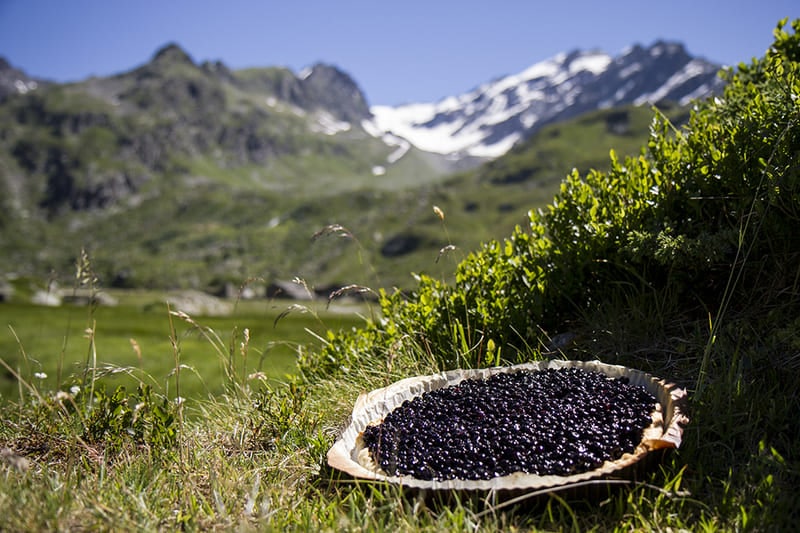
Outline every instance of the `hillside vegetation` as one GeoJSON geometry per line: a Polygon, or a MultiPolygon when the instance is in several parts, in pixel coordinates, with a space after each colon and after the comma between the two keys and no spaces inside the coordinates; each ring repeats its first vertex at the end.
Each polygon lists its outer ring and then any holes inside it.
{"type": "MultiPolygon", "coordinates": [[[[678,126],[657,112],[647,144],[637,157],[612,156],[607,170],[576,169],[563,180],[553,201],[501,240],[491,240],[458,263],[453,281],[421,273],[414,291],[380,291],[381,313],[357,328],[326,333],[323,349],[299,352],[299,376],[283,385],[249,383],[232,372],[227,394],[195,402],[174,402],[143,385],[136,391],[104,391],[88,366],[76,390],[41,390],[29,382],[21,383],[18,403],[0,410],[4,476],[0,476],[4,530],[78,529],[152,530],[197,529],[354,530],[792,530],[800,517],[797,413],[800,408],[800,234],[800,20],[777,25],[774,43],[764,57],[726,73],[728,84],[722,96],[696,104],[685,126],[678,126]],[[327,468],[323,459],[359,394],[404,377],[457,367],[475,367],[547,358],[594,359],[631,366],[674,380],[688,389],[692,409],[682,445],[644,480],[625,484],[598,499],[570,499],[555,492],[508,506],[481,495],[457,495],[447,501],[428,501],[390,486],[354,482],[327,468]]],[[[247,354],[247,340],[234,336],[229,347],[231,360],[247,354]]],[[[449,208],[431,213],[444,232],[450,230],[449,208]]],[[[180,352],[175,352],[175,372],[180,375],[180,352]]]]}
{"type": "MultiPolygon", "coordinates": [[[[517,224],[525,222],[528,209],[545,206],[555,194],[564,175],[572,169],[609,168],[608,150],[615,147],[620,154],[637,155],[648,134],[653,111],[641,106],[594,112],[578,119],[546,127],[505,156],[485,166],[440,178],[421,166],[406,169],[419,183],[407,183],[402,176],[384,176],[393,186],[389,189],[376,182],[360,183],[343,168],[339,184],[333,187],[312,171],[303,185],[289,179],[273,189],[259,187],[249,168],[218,169],[210,160],[192,172],[207,178],[191,180],[168,173],[143,188],[152,192],[133,195],[125,205],[102,209],[64,210],[47,218],[37,216],[33,207],[28,218],[16,218],[14,209],[4,211],[0,264],[6,271],[43,280],[55,275],[66,286],[81,248],[90,253],[102,285],[120,288],[197,288],[214,292],[228,282],[239,285],[244,278],[261,277],[268,281],[300,277],[317,286],[357,283],[374,287],[414,287],[412,272],[450,276],[455,262],[482,243],[509,234],[517,224]],[[310,239],[314,233],[334,223],[346,227],[357,240],[310,239]],[[446,233],[431,209],[436,204],[448,214],[446,233]],[[459,248],[437,264],[438,251],[451,243],[459,248]],[[611,127],[621,119],[622,129],[611,127]]],[[[676,106],[664,110],[677,121],[685,120],[686,111],[676,106]]],[[[194,159],[192,164],[197,168],[203,160],[194,159]]]]}
{"type": "Polygon", "coordinates": [[[159,51],[151,61],[127,73],[70,84],[47,84],[25,94],[12,94],[0,100],[0,231],[0,269],[46,280],[52,274],[66,280],[82,247],[96,257],[96,270],[107,286],[212,288],[221,279],[259,275],[269,277],[268,267],[292,277],[303,262],[288,245],[294,240],[306,241],[317,228],[307,225],[308,212],[333,197],[363,189],[387,191],[435,181],[443,172],[432,158],[412,149],[380,178],[373,172],[396,148],[367,133],[359,124],[370,115],[362,94],[349,75],[327,65],[318,65],[302,80],[286,69],[270,68],[232,72],[220,63],[195,64],[181,49],[172,44],[159,51]],[[246,269],[237,258],[252,262],[246,269]]]}
{"type": "MultiPolygon", "coordinates": [[[[237,286],[245,279],[289,280],[298,275],[317,287],[361,283],[375,287],[414,287],[410,272],[450,273],[454,260],[442,268],[435,261],[440,249],[452,243],[465,252],[506,234],[525,219],[526,210],[549,203],[565,173],[571,169],[606,168],[608,150],[614,146],[620,154],[636,154],[648,135],[650,109],[631,107],[592,113],[579,119],[549,127],[492,165],[452,176],[442,157],[410,149],[396,162],[388,165],[387,158],[398,148],[368,134],[361,124],[371,113],[354,81],[336,68],[317,64],[304,79],[283,68],[261,68],[233,71],[219,63],[196,64],[175,45],[164,47],[147,63],[127,73],[70,84],[48,84],[26,94],[7,95],[0,102],[0,270],[41,281],[55,278],[67,285],[81,249],[88,250],[103,286],[121,288],[190,288],[216,292],[229,282],[237,286]],[[331,224],[344,225],[359,242],[311,241],[311,236],[331,224]],[[431,209],[436,204],[448,212],[448,235],[431,209]]],[[[686,111],[675,107],[665,111],[677,117],[686,111]]]]}

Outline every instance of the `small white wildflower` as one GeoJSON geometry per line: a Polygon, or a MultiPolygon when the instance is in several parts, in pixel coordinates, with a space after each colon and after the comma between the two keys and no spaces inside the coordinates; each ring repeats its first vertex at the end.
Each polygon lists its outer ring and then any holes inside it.
{"type": "Polygon", "coordinates": [[[77,396],[80,392],[81,391],[80,386],[76,385],[74,385],[70,387],[70,391],[73,396],[77,396]]]}
{"type": "Polygon", "coordinates": [[[174,401],[176,405],[181,405],[186,400],[182,397],[179,396],[175,398],[174,401]]]}
{"type": "Polygon", "coordinates": [[[0,451],[0,461],[5,462],[20,472],[24,472],[28,470],[30,463],[25,457],[16,454],[11,448],[3,447],[0,451]]]}
{"type": "Polygon", "coordinates": [[[55,399],[59,402],[63,402],[63,401],[71,399],[71,395],[68,393],[64,391],[58,391],[55,396],[55,399]]]}
{"type": "Polygon", "coordinates": [[[34,377],[38,379],[42,380],[47,378],[47,374],[43,372],[36,372],[35,374],[34,372],[34,377]]]}
{"type": "Polygon", "coordinates": [[[267,377],[265,373],[259,371],[259,372],[252,373],[248,375],[248,380],[252,380],[256,379],[261,380],[265,380],[267,377]]]}

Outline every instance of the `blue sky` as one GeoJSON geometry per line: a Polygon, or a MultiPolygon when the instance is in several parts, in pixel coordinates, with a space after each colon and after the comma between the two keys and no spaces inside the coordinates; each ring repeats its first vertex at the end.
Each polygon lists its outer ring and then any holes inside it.
{"type": "Polygon", "coordinates": [[[731,66],[761,56],[772,41],[772,30],[781,17],[800,18],[800,3],[795,0],[706,0],[634,1],[506,0],[416,1],[356,0],[256,1],[234,0],[0,0],[0,55],[32,76],[61,81],[73,81],[125,71],[145,63],[165,42],[177,42],[198,62],[219,59],[232,68],[283,65],[297,71],[318,61],[335,64],[350,74],[365,92],[370,105],[433,101],[466,91],[486,81],[522,70],[561,51],[598,48],[614,55],[633,43],[648,45],[658,39],[682,41],[692,54],[731,66]]]}

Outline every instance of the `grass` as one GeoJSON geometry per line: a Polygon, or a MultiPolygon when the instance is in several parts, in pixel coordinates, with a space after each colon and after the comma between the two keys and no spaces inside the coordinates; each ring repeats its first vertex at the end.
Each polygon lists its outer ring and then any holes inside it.
{"type": "MultiPolygon", "coordinates": [[[[168,313],[157,292],[114,293],[121,300],[118,307],[39,308],[21,304],[0,305],[1,321],[11,324],[19,339],[2,341],[3,354],[16,353],[23,394],[10,394],[1,409],[0,505],[2,530],[248,530],[383,531],[674,530],[715,531],[783,529],[797,522],[799,505],[794,488],[800,480],[795,422],[800,396],[794,387],[800,368],[783,365],[786,344],[760,332],[771,318],[732,313],[714,329],[715,342],[708,348],[711,325],[691,318],[677,318],[668,297],[641,294],[608,304],[574,324],[575,342],[561,354],[568,359],[594,358],[642,369],[673,379],[696,393],[700,366],[708,358],[703,396],[694,400],[682,447],[638,481],[622,481],[584,493],[531,494],[511,501],[472,494],[455,494],[444,500],[404,492],[395,486],[353,481],[327,467],[325,457],[359,394],[409,376],[436,372],[439,366],[421,345],[409,340],[386,353],[362,353],[359,366],[311,383],[285,376],[300,345],[309,342],[306,327],[325,337],[319,326],[349,328],[361,319],[329,313],[323,308],[289,308],[271,301],[243,302],[232,317],[196,317],[168,313]],[[105,375],[84,383],[81,392],[70,392],[66,376],[93,366],[89,341],[97,348],[97,362],[136,367],[122,396],[112,395],[119,376],[105,375]],[[134,391],[140,380],[153,386],[153,395],[134,391]],[[136,338],[143,355],[139,361],[128,338],[136,338]],[[88,340],[81,334],[87,323],[97,324],[88,340]],[[274,379],[246,377],[258,369],[274,379]],[[87,383],[99,392],[87,396],[87,383]],[[43,370],[48,379],[34,377],[43,370]]],[[[782,336],[790,342],[800,331],[789,327],[782,336]]]]}
{"type": "MultiPolygon", "coordinates": [[[[325,339],[324,328],[357,326],[360,318],[326,313],[324,306],[307,313],[268,301],[242,302],[232,317],[192,317],[168,314],[159,292],[113,293],[121,299],[118,307],[42,309],[23,304],[2,304],[0,314],[18,335],[3,337],[2,354],[11,354],[22,378],[0,409],[0,526],[7,531],[58,530],[133,530],[496,531],[672,530],[707,531],[790,530],[798,520],[800,471],[796,417],[800,403],[797,343],[800,333],[795,304],[779,308],[731,310],[720,323],[680,314],[680,303],[666,294],[632,293],[608,302],[569,325],[576,341],[560,355],[570,359],[598,359],[645,370],[676,381],[690,390],[691,418],[682,446],[636,482],[624,481],[583,494],[555,493],[527,495],[515,502],[482,495],[456,494],[443,501],[405,492],[394,486],[353,481],[328,468],[324,458],[360,394],[408,376],[432,373],[440,368],[424,347],[408,339],[387,352],[361,352],[358,366],[312,382],[284,376],[299,350],[309,342],[308,327],[325,339]],[[65,376],[94,368],[90,340],[96,348],[98,362],[135,367],[123,395],[113,395],[120,375],[104,375],[81,382],[81,392],[71,392],[67,378],[57,379],[59,359],[65,376]],[[142,352],[141,364],[128,339],[135,338],[142,352]],[[153,386],[153,394],[135,390],[140,381],[153,386]],[[86,324],[95,324],[93,336],[83,338],[86,324]],[[97,386],[95,396],[87,394],[87,386],[97,386]],[[258,369],[267,375],[246,379],[258,369]],[[68,355],[61,355],[66,337],[68,355]],[[35,378],[43,370],[49,378],[35,378]]],[[[448,237],[452,222],[445,209],[443,221],[432,209],[430,215],[448,237]]],[[[351,243],[332,241],[354,254],[351,243]]],[[[532,347],[530,359],[542,356],[532,347]]]]}
{"type": "MultiPolygon", "coordinates": [[[[297,383],[239,383],[225,394],[184,404],[173,412],[184,419],[175,444],[160,447],[124,441],[118,447],[110,434],[98,442],[89,442],[61,409],[45,384],[32,383],[44,399],[36,406],[5,407],[0,441],[29,463],[25,469],[8,460],[2,467],[0,499],[4,530],[229,530],[477,530],[655,530],[676,529],[717,531],[761,529],[767,524],[787,526],[798,517],[793,485],[798,475],[796,459],[784,455],[795,431],[789,426],[798,404],[795,392],[783,406],[775,403],[789,379],[769,370],[748,380],[727,365],[747,356],[763,361],[768,351],[758,355],[752,348],[731,350],[740,339],[733,335],[719,342],[719,364],[728,373],[716,374],[701,402],[693,404],[692,423],[687,429],[683,447],[641,481],[614,486],[608,494],[586,499],[557,493],[527,498],[510,505],[483,500],[480,496],[456,495],[454,500],[439,502],[404,493],[394,486],[355,482],[341,477],[324,465],[324,456],[358,393],[405,376],[435,371],[435,364],[420,357],[416,346],[398,350],[389,366],[385,358],[365,356],[363,366],[346,376],[307,387],[297,383]]],[[[602,359],[663,368],[667,357],[614,356],[614,343],[598,335],[587,343],[578,343],[568,355],[579,356],[578,350],[601,351],[602,359]]],[[[702,333],[686,339],[682,359],[674,363],[682,372],[697,365],[702,352],[702,333]]],[[[602,325],[606,330],[615,324],[606,316],[602,325]]]]}
{"type": "MultiPolygon", "coordinates": [[[[191,398],[201,398],[221,394],[225,389],[225,365],[232,365],[238,377],[262,373],[271,380],[280,380],[295,373],[295,359],[301,346],[311,350],[316,341],[314,335],[321,335],[328,329],[350,328],[361,323],[363,306],[354,305],[344,312],[327,311],[318,304],[296,307],[295,311],[277,320],[292,303],[270,300],[240,302],[230,316],[192,317],[170,316],[164,295],[155,292],[111,291],[111,295],[119,299],[119,305],[91,308],[84,306],[43,307],[25,303],[6,303],[0,306],[0,322],[5,326],[0,335],[0,352],[4,361],[23,377],[44,390],[66,390],[80,374],[93,347],[99,354],[98,363],[108,375],[103,381],[111,388],[121,384],[133,389],[139,380],[145,379],[166,393],[171,385],[173,395],[175,365],[172,327],[183,366],[182,395],[191,398]],[[243,341],[247,329],[249,351],[244,355],[238,347],[243,341]]],[[[7,370],[0,381],[0,396],[7,401],[19,397],[19,386],[7,370]]]]}
{"type": "MultiPolygon", "coordinates": [[[[436,372],[439,364],[411,339],[387,351],[359,353],[359,366],[310,382],[291,374],[296,355],[316,341],[325,342],[325,329],[356,327],[362,319],[316,307],[292,307],[273,301],[241,301],[231,317],[193,317],[168,313],[161,292],[113,292],[119,306],[42,308],[16,302],[0,305],[0,321],[13,327],[0,341],[3,358],[23,378],[17,384],[6,380],[0,415],[0,526],[7,531],[62,530],[158,531],[162,530],[477,531],[691,530],[697,531],[787,530],[798,520],[800,471],[796,417],[799,407],[797,349],[800,321],[782,319],[795,313],[794,307],[731,311],[721,323],[681,315],[679,302],[667,294],[634,293],[606,303],[569,326],[576,339],[560,356],[571,359],[596,359],[641,369],[674,380],[690,390],[691,418],[682,446],[639,480],[589,488],[590,492],[534,494],[510,501],[479,494],[455,494],[444,500],[407,493],[395,486],[359,482],[342,476],[325,465],[325,455],[344,425],[358,395],[405,377],[436,372]],[[136,371],[104,375],[105,362],[136,371]],[[124,381],[127,390],[117,395],[114,388],[124,381]],[[88,339],[83,334],[88,324],[95,324],[88,339]],[[152,393],[136,388],[141,382],[151,387],[152,393]],[[129,339],[137,339],[141,360],[129,339]]],[[[453,216],[431,210],[430,216],[449,239],[453,216]]],[[[358,244],[332,238],[331,243],[353,253],[358,244]]],[[[444,259],[433,268],[448,269],[444,259]]],[[[533,347],[528,357],[542,357],[533,347]]]]}

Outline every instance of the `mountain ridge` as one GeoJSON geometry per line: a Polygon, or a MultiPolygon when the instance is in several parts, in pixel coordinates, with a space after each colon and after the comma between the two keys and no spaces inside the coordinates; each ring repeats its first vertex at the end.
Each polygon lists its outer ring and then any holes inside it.
{"type": "MultiPolygon", "coordinates": [[[[281,67],[267,67],[233,70],[220,61],[197,63],[176,43],[168,43],[156,51],[148,63],[117,75],[61,85],[101,85],[133,75],[144,84],[157,70],[198,69],[246,92],[264,92],[269,103],[283,102],[304,112],[319,113],[317,131],[333,134],[357,128],[396,149],[389,166],[411,147],[442,157],[437,164],[447,170],[469,166],[500,156],[543,125],[573,117],[588,111],[632,103],[636,105],[655,104],[664,99],[682,103],[718,92],[724,83],[716,76],[721,66],[688,53],[683,44],[675,41],[658,40],[649,46],[633,44],[615,56],[598,49],[563,52],[533,64],[519,72],[484,82],[461,94],[448,96],[433,102],[417,102],[397,106],[369,105],[367,96],[352,76],[336,66],[319,62],[296,73],[281,67]]],[[[12,95],[32,92],[49,81],[32,79],[0,57],[0,102],[12,95]]],[[[376,175],[385,172],[386,164],[375,164],[376,175]]],[[[193,98],[205,96],[191,93],[198,88],[190,84],[187,89],[193,98]]]]}
{"type": "MultiPolygon", "coordinates": [[[[357,182],[373,181],[378,186],[388,167],[397,166],[399,139],[368,133],[360,123],[372,120],[365,96],[351,76],[335,66],[317,63],[300,76],[286,69],[271,67],[233,71],[221,62],[196,63],[183,49],[171,42],[158,50],[147,63],[116,75],[63,84],[37,82],[4,60],[0,74],[4,97],[0,104],[1,127],[0,160],[6,170],[0,184],[13,198],[10,203],[33,205],[46,210],[104,208],[139,193],[147,183],[166,175],[192,175],[216,167],[216,172],[251,166],[255,185],[268,188],[285,187],[304,179],[304,162],[316,166],[315,160],[326,157],[332,164],[324,171],[344,185],[347,177],[358,177],[357,182]]],[[[442,174],[446,167],[434,156],[419,154],[406,145],[401,155],[433,177],[442,174]]],[[[383,186],[394,187],[386,177],[383,186]]]]}
{"type": "Polygon", "coordinates": [[[455,158],[466,156],[493,158],[504,154],[517,142],[529,136],[543,125],[574,117],[589,111],[627,104],[644,105],[669,100],[684,104],[692,99],[706,97],[721,90],[724,82],[716,76],[722,66],[689,54],[682,43],[660,40],[647,47],[637,44],[631,46],[615,57],[598,50],[564,52],[532,65],[518,73],[500,77],[458,95],[449,96],[432,103],[414,103],[397,106],[372,106],[379,130],[404,138],[420,149],[443,154],[455,158]]]}

